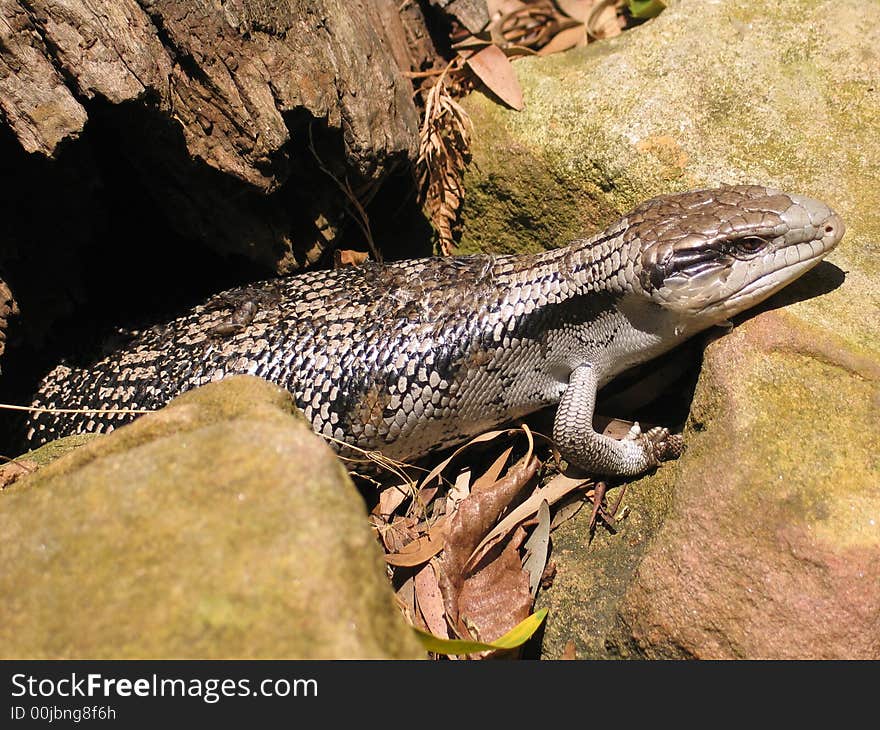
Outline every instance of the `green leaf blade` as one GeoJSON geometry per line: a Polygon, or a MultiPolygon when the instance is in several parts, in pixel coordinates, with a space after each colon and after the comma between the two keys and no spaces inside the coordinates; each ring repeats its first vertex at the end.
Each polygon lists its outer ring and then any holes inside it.
{"type": "Polygon", "coordinates": [[[628,6],[631,15],[635,18],[642,20],[648,19],[657,16],[665,9],[666,5],[662,0],[629,0],[628,6]]]}
{"type": "Polygon", "coordinates": [[[486,651],[512,649],[520,646],[530,639],[543,622],[548,612],[548,608],[542,608],[522,621],[502,636],[490,643],[457,639],[443,639],[416,628],[413,629],[426,650],[434,653],[448,655],[463,655],[486,651]]]}

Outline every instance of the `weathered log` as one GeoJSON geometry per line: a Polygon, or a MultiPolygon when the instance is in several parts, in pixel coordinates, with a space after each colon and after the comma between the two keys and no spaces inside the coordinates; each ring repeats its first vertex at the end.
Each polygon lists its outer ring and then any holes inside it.
{"type": "Polygon", "coordinates": [[[476,34],[485,28],[489,21],[488,9],[485,0],[429,0],[431,5],[442,10],[447,15],[453,18],[470,33],[476,34]]]}
{"type": "Polygon", "coordinates": [[[399,74],[382,19],[390,18],[388,2],[325,0],[232,0],[221,5],[205,0],[1,0],[0,101],[7,120],[26,149],[54,155],[62,139],[78,134],[88,117],[84,102],[99,96],[115,104],[135,100],[152,103],[180,125],[190,152],[211,166],[269,191],[285,180],[284,148],[291,136],[282,114],[299,108],[343,131],[347,160],[364,176],[380,175],[382,163],[390,157],[414,155],[417,118],[407,81],[399,74]]]}
{"type": "MultiPolygon", "coordinates": [[[[4,152],[16,171],[18,190],[3,203],[11,215],[38,216],[38,220],[16,220],[0,242],[0,274],[9,283],[36,340],[45,337],[53,321],[92,296],[78,280],[93,264],[80,246],[94,246],[96,233],[118,239],[121,251],[131,246],[128,231],[142,226],[142,219],[123,220],[118,209],[127,192],[147,199],[175,238],[248,259],[266,273],[286,273],[316,259],[338,238],[350,213],[349,194],[367,197],[394,170],[413,165],[418,149],[418,117],[409,72],[440,63],[419,3],[400,4],[395,0],[93,0],[0,0],[0,147],[10,151],[13,139],[33,158],[4,152]],[[81,180],[76,192],[58,180],[81,180]],[[125,165],[99,164],[119,157],[125,165]]],[[[119,277],[131,274],[120,261],[119,277]]]]}
{"type": "MultiPolygon", "coordinates": [[[[152,183],[156,200],[182,236],[198,239],[223,252],[240,253],[282,273],[302,263],[304,252],[326,244],[307,219],[338,223],[346,204],[332,178],[313,180],[320,170],[311,157],[313,126],[324,165],[355,189],[380,180],[393,167],[413,162],[417,148],[418,119],[409,81],[403,74],[411,65],[402,18],[394,0],[231,0],[220,5],[209,0],[0,0],[0,106],[5,121],[26,150],[56,157],[63,141],[79,137],[98,103],[128,104],[145,113],[130,130],[131,111],[119,120],[120,135],[112,141],[152,183]],[[297,176],[308,179],[307,203],[291,206],[289,200],[255,202],[297,176]],[[173,136],[181,134],[186,152],[182,154],[173,136]],[[314,240],[294,240],[306,230],[314,240]]],[[[412,8],[406,21],[413,26],[412,8]]]]}

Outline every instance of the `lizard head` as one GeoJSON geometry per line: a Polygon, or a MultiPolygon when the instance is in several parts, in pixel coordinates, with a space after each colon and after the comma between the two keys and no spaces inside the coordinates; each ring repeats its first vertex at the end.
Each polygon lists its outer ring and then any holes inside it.
{"type": "Polygon", "coordinates": [[[835,212],[822,202],[769,188],[742,185],[663,196],[650,200],[633,210],[626,218],[628,223],[624,236],[635,256],[637,283],[645,294],[662,307],[698,318],[706,324],[721,321],[757,304],[814,266],[837,245],[845,231],[844,224],[835,212]]]}

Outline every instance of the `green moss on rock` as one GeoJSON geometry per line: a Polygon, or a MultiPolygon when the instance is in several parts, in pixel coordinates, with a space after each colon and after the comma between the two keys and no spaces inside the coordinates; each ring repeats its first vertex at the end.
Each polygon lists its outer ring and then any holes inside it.
{"type": "Polygon", "coordinates": [[[168,407],[76,449],[0,493],[0,560],[6,568],[0,574],[0,652],[6,658],[218,658],[417,657],[424,654],[394,605],[380,552],[368,527],[363,502],[337,458],[296,412],[288,393],[257,378],[237,377],[199,388],[174,400],[168,407]]]}
{"type": "Polygon", "coordinates": [[[880,56],[880,4],[842,0],[829,15],[827,2],[802,0],[770,6],[757,0],[679,1],[657,18],[613,40],[563,54],[514,62],[526,99],[524,112],[505,110],[477,92],[464,102],[475,123],[473,166],[467,176],[465,250],[523,251],[556,246],[596,229],[651,195],[727,183],[765,184],[823,199],[841,214],[848,232],[829,260],[774,300],[786,311],[761,314],[711,345],[693,404],[685,456],[673,473],[667,466],[643,481],[650,496],[675,484],[675,496],[662,530],[663,504],[645,502],[644,533],[629,561],[612,555],[601,536],[587,549],[584,518],[566,525],[555,538],[560,577],[542,600],[552,608],[544,637],[548,655],[557,656],[571,637],[583,656],[609,656],[608,650],[629,656],[880,656],[879,595],[878,443],[869,413],[877,410],[880,352],[880,185],[880,97],[876,91],[880,56]]]}

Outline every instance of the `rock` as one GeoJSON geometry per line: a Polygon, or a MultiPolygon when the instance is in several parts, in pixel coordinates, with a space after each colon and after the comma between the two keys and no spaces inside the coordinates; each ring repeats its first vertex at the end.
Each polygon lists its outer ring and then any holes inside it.
{"type": "Polygon", "coordinates": [[[606,559],[603,535],[587,550],[584,518],[567,523],[555,537],[559,573],[545,605],[574,607],[567,620],[552,610],[544,637],[547,656],[558,656],[573,637],[580,656],[799,657],[880,657],[880,478],[875,419],[880,401],[880,318],[879,313],[880,187],[864,182],[880,173],[880,106],[876,86],[880,64],[880,6],[849,0],[833,6],[802,0],[784,8],[748,0],[722,0],[711,4],[680,0],[654,20],[618,38],[555,56],[517,60],[515,67],[524,90],[526,111],[516,114],[475,93],[465,102],[475,124],[474,163],[468,173],[464,249],[514,251],[546,249],[594,230],[643,199],[659,193],[727,183],[762,183],[812,195],[835,207],[849,226],[846,237],[825,263],[768,302],[761,314],[743,317],[735,330],[709,345],[685,436],[689,447],[682,460],[639,482],[625,500],[634,510],[614,539],[632,550],[628,560],[606,559]],[[673,498],[643,501],[637,490],[665,489],[673,482],[673,498]]]}
{"type": "Polygon", "coordinates": [[[366,522],[364,505],[337,458],[298,415],[287,392],[256,378],[242,376],[211,384],[181,396],[166,407],[108,435],[96,438],[0,492],[0,593],[0,651],[4,658],[326,658],[339,657],[412,658],[424,655],[393,602],[380,553],[366,522]]]}
{"type": "Polygon", "coordinates": [[[43,466],[54,461],[62,456],[99,437],[102,434],[92,433],[84,433],[80,434],[74,434],[58,439],[49,442],[40,447],[21,456],[17,460],[24,458],[35,463],[39,466],[43,466]]]}
{"type": "MultiPolygon", "coordinates": [[[[634,574],[650,545],[650,540],[656,532],[670,508],[675,482],[675,470],[669,466],[629,484],[620,507],[626,510],[625,518],[617,520],[614,533],[599,524],[591,537],[589,529],[591,506],[588,502],[575,517],[552,533],[552,551],[550,559],[556,563],[557,570],[551,589],[539,593],[536,607],[550,609],[541,648],[543,658],[554,659],[564,658],[565,645],[573,641],[578,659],[602,659],[610,656],[606,644],[610,630],[615,626],[618,605],[632,582],[634,574]]],[[[619,498],[620,487],[608,491],[607,500],[611,505],[619,498]]]]}
{"type": "Polygon", "coordinates": [[[855,355],[846,342],[781,310],[764,314],[715,342],[707,351],[687,431],[688,452],[678,468],[674,507],[653,542],[620,606],[614,641],[619,651],[653,657],[813,659],[875,659],[880,657],[880,479],[877,456],[880,446],[874,421],[880,405],[880,366],[877,359],[855,355]]]}

